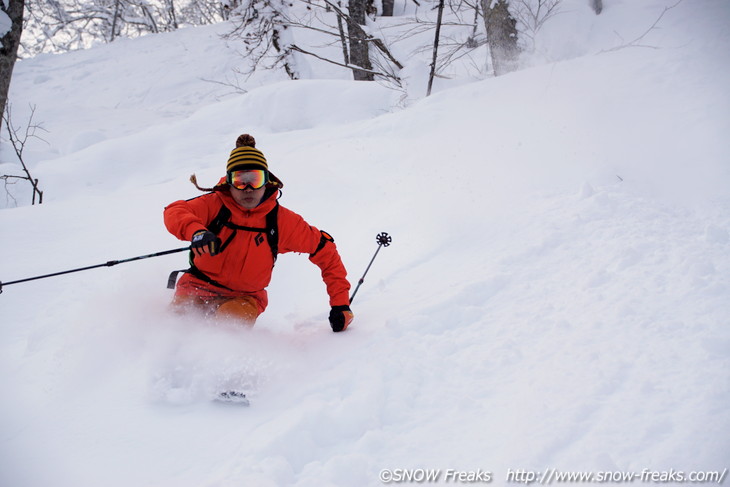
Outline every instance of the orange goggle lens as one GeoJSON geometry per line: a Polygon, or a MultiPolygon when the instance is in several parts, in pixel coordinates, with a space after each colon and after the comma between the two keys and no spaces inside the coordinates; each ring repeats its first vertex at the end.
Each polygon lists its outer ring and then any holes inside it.
{"type": "Polygon", "coordinates": [[[227,182],[236,189],[242,190],[249,186],[255,190],[262,188],[268,181],[268,173],[264,170],[252,169],[254,170],[241,170],[228,173],[227,182]]]}

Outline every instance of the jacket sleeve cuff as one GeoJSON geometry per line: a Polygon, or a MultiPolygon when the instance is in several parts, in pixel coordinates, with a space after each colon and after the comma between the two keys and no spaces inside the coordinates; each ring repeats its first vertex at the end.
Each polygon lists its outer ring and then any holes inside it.
{"type": "Polygon", "coordinates": [[[185,240],[189,240],[188,241],[192,240],[194,234],[202,230],[203,231],[207,231],[207,228],[201,225],[191,225],[187,230],[186,228],[185,236],[185,240]]]}
{"type": "Polygon", "coordinates": [[[350,301],[348,293],[340,293],[336,296],[330,297],[330,306],[350,306],[350,301]]]}

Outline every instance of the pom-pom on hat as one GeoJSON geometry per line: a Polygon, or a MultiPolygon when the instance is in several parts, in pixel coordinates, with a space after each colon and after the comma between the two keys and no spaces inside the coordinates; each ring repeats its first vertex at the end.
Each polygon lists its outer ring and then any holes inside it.
{"type": "Polygon", "coordinates": [[[262,169],[268,171],[268,164],[264,155],[261,151],[255,148],[256,141],[253,136],[246,134],[241,134],[236,141],[236,148],[231,151],[226,168],[227,173],[237,170],[248,169],[262,169]]]}

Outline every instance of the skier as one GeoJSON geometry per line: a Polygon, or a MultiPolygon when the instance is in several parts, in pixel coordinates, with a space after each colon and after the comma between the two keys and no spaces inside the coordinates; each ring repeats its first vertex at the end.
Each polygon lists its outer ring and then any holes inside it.
{"type": "Polygon", "coordinates": [[[252,326],[268,304],[266,288],[269,284],[277,253],[296,252],[309,254],[309,259],[320,268],[327,291],[331,308],[329,319],[333,332],[344,331],[354,318],[349,306],[349,283],[346,278],[346,270],[330,235],[311,226],[299,215],[278,204],[278,196],[283,183],[269,171],[267,160],[250,134],[239,135],[227,163],[226,174],[215,187],[207,189],[199,187],[194,175],[190,181],[207,194],[185,201],[175,201],[164,209],[164,221],[167,228],[178,239],[191,241],[191,266],[178,281],[172,304],[178,311],[196,307],[216,316],[235,319],[252,326]]]}

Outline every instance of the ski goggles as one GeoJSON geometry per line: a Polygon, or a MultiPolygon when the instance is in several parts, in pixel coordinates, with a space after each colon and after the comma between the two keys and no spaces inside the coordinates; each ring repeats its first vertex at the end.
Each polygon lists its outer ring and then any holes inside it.
{"type": "Polygon", "coordinates": [[[269,180],[267,170],[252,169],[250,170],[238,170],[227,173],[227,180],[228,184],[237,189],[242,190],[249,186],[254,190],[262,188],[269,180]]]}

